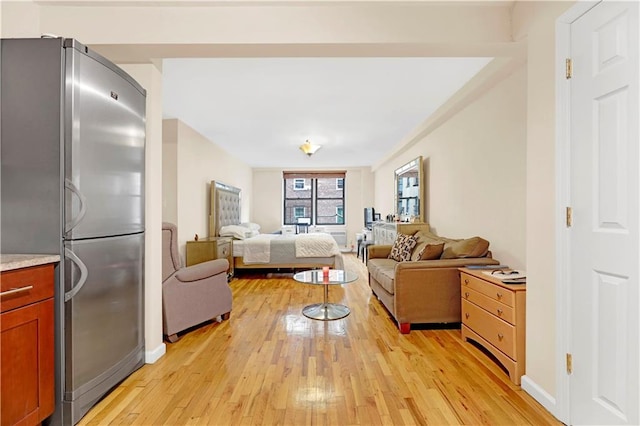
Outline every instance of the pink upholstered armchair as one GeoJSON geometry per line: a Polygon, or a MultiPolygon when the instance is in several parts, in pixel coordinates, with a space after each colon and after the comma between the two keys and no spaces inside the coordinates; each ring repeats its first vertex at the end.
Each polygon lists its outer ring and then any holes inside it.
{"type": "Polygon", "coordinates": [[[163,248],[163,331],[170,343],[178,341],[178,332],[206,321],[220,316],[224,320],[229,319],[232,306],[232,294],[227,281],[227,273],[229,266],[227,259],[218,259],[182,268],[177,245],[177,229],[175,225],[164,222],[162,226],[163,248]]]}

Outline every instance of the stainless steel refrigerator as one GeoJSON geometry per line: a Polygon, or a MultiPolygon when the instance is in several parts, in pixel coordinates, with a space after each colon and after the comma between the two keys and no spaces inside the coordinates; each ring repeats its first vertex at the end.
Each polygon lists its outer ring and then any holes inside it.
{"type": "Polygon", "coordinates": [[[144,363],[143,293],[144,279],[144,210],[145,90],[125,72],[92,50],[72,39],[43,38],[39,39],[3,39],[1,43],[0,104],[0,198],[0,242],[2,253],[59,253],[62,260],[56,269],[56,410],[50,422],[54,424],[75,424],[108,391],[144,363]]]}

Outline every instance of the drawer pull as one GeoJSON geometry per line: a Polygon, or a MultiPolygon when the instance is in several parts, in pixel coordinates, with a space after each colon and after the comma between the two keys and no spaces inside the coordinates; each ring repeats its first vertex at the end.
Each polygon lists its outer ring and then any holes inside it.
{"type": "Polygon", "coordinates": [[[498,338],[501,342],[503,340],[504,336],[502,333],[498,333],[498,338]]]}
{"type": "Polygon", "coordinates": [[[499,292],[497,293],[496,294],[497,298],[500,299],[503,297],[503,294],[499,292]]]}
{"type": "Polygon", "coordinates": [[[464,279],[464,284],[467,285],[469,284],[469,280],[468,279],[464,279]]]}
{"type": "Polygon", "coordinates": [[[468,298],[469,296],[469,292],[465,292],[465,297],[468,298]]]}
{"type": "Polygon", "coordinates": [[[465,313],[465,318],[467,318],[468,319],[470,315],[469,313],[465,313]]]}
{"type": "Polygon", "coordinates": [[[33,289],[33,285],[28,285],[30,286],[26,286],[18,288],[14,288],[0,293],[0,297],[18,293],[28,291],[32,289],[33,289]]]}
{"type": "Polygon", "coordinates": [[[501,309],[497,309],[497,311],[498,315],[499,315],[501,316],[503,312],[503,310],[501,309]]]}

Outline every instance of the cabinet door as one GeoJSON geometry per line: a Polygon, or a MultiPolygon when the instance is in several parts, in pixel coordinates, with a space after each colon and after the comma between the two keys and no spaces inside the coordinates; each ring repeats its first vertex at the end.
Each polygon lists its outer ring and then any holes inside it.
{"type": "Polygon", "coordinates": [[[19,422],[26,424],[37,424],[54,412],[54,307],[53,298],[6,312],[0,315],[0,343],[1,349],[0,382],[1,425],[12,425],[19,422]]]}

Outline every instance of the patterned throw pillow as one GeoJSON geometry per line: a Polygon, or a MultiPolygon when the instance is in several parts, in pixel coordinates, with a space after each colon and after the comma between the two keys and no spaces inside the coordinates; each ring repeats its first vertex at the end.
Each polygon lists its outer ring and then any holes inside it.
{"type": "Polygon", "coordinates": [[[410,260],[413,249],[417,243],[417,239],[412,235],[401,234],[399,233],[395,241],[388,258],[392,259],[396,261],[406,261],[410,260]]]}

